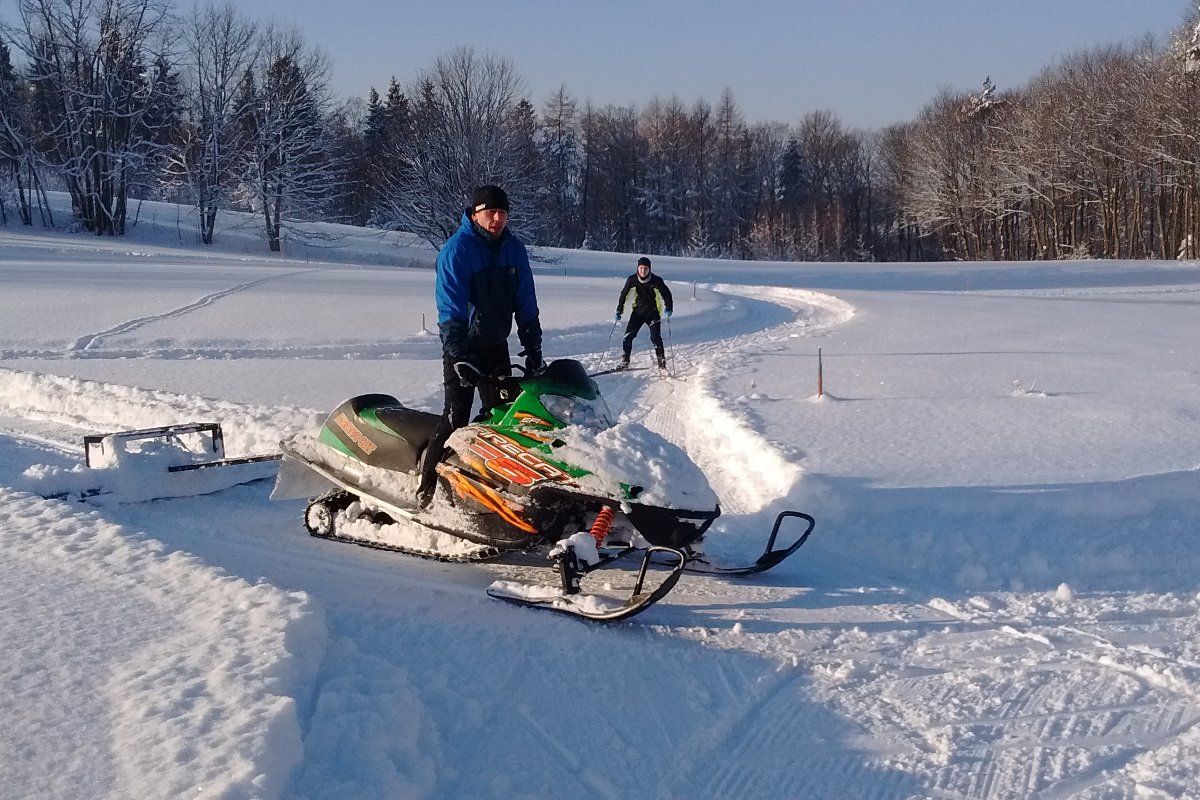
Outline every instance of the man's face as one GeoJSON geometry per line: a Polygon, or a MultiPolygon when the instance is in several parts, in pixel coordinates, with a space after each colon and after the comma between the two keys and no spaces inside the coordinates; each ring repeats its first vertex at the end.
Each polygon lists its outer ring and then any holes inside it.
{"type": "Polygon", "coordinates": [[[485,209],[474,213],[473,218],[476,223],[482,228],[494,236],[499,236],[503,231],[506,226],[508,217],[508,212],[501,209],[485,209]]]}
{"type": "Polygon", "coordinates": [[[643,264],[637,266],[637,273],[639,277],[644,279],[647,278],[650,273],[651,269],[648,265],[643,264]]]}

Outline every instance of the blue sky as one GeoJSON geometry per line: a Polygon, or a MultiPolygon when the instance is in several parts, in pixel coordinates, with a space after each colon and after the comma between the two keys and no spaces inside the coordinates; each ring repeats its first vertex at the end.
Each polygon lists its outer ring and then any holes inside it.
{"type": "Polygon", "coordinates": [[[912,119],[941,87],[974,91],[989,74],[1000,90],[1022,86],[1039,71],[1065,55],[1108,43],[1131,43],[1147,33],[1164,43],[1196,4],[1187,0],[752,0],[745,3],[667,0],[455,2],[355,0],[262,0],[242,8],[246,15],[295,25],[332,57],[335,95],[366,95],[372,84],[382,91],[393,75],[404,85],[436,58],[463,44],[510,59],[525,81],[529,98],[537,107],[562,84],[581,102],[640,106],[652,98],[677,96],[688,106],[700,98],[715,103],[728,85],[748,121],[796,122],[811,110],[829,109],[848,125],[867,129],[912,119]]]}

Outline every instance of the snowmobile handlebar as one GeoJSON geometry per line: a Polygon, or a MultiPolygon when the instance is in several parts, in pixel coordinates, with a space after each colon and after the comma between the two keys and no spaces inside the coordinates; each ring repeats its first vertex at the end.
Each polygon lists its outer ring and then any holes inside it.
{"type": "Polygon", "coordinates": [[[475,365],[467,361],[459,361],[454,363],[453,368],[460,381],[460,385],[464,387],[475,386],[480,383],[485,376],[475,365]]]}
{"type": "Polygon", "coordinates": [[[453,368],[462,386],[475,386],[485,382],[498,386],[511,379],[511,370],[515,369],[525,376],[537,374],[540,370],[530,369],[526,366],[518,363],[511,363],[509,367],[510,371],[498,370],[491,374],[485,374],[469,361],[459,361],[454,363],[453,368]]]}

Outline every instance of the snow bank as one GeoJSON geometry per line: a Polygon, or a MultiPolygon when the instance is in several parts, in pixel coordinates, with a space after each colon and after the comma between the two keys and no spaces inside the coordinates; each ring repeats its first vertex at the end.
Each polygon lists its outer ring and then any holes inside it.
{"type": "Polygon", "coordinates": [[[39,788],[46,797],[278,797],[304,752],[296,702],[309,694],[327,638],[323,612],[303,594],[229,577],[189,554],[164,554],[163,546],[68,505],[0,488],[0,545],[6,554],[5,579],[0,585],[0,638],[7,653],[22,652],[21,659],[0,661],[0,692],[15,702],[6,703],[6,734],[0,738],[0,784],[39,788]],[[73,654],[69,663],[60,659],[64,646],[73,654]]]}
{"type": "Polygon", "coordinates": [[[0,368],[0,408],[12,415],[70,425],[91,433],[107,433],[191,422],[219,422],[222,426],[227,456],[233,457],[276,453],[283,434],[309,429],[319,423],[321,416],[318,412],[281,406],[250,406],[169,392],[48,374],[43,374],[0,368]]]}

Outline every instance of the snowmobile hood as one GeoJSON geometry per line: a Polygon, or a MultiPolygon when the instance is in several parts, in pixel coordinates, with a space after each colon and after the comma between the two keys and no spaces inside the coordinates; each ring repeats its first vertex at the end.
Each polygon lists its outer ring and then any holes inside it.
{"type": "Polygon", "coordinates": [[[612,427],[613,421],[597,385],[580,362],[570,359],[560,359],[551,363],[540,373],[519,378],[506,378],[498,387],[499,404],[493,408],[491,418],[484,423],[517,435],[529,435],[540,442],[544,438],[536,433],[577,425],[594,428],[612,427]]]}

